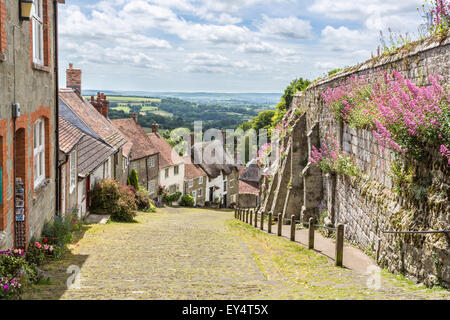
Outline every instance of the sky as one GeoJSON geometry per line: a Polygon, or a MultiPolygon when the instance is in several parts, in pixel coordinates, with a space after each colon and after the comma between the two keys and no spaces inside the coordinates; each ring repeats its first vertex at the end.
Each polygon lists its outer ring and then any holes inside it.
{"type": "Polygon", "coordinates": [[[65,87],[65,69],[69,63],[83,70],[83,89],[137,91],[220,92],[252,92],[273,93],[282,92],[291,80],[301,77],[312,80],[333,69],[354,65],[371,58],[371,53],[376,54],[380,29],[387,35],[387,29],[418,36],[418,26],[424,21],[417,9],[425,1],[421,0],[198,0],[66,0],[65,4],[60,6],[59,20],[61,85],[65,87]]]}

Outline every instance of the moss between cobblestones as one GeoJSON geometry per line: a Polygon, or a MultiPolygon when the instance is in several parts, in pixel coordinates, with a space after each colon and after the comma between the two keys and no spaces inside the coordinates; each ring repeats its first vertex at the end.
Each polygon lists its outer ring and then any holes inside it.
{"type": "Polygon", "coordinates": [[[158,209],[158,213],[138,215],[136,224],[113,223],[105,225],[89,225],[64,260],[45,266],[45,270],[52,283],[39,286],[26,295],[25,299],[214,299],[426,299],[443,298],[443,293],[422,289],[392,275],[382,273],[382,289],[372,291],[366,287],[367,276],[358,274],[350,270],[335,267],[329,259],[292,242],[260,231],[232,218],[234,213],[201,209],[168,208],[158,209]],[[67,266],[75,265],[81,268],[82,281],[80,289],[67,290],[67,266]]]}

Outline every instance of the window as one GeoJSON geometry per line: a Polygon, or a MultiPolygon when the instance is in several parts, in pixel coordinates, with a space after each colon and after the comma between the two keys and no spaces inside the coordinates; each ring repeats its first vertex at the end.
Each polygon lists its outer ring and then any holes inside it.
{"type": "Polygon", "coordinates": [[[226,180],[223,182],[224,186],[224,192],[228,191],[227,190],[227,181],[226,180]]]}
{"type": "Polygon", "coordinates": [[[32,21],[33,47],[33,62],[40,65],[44,65],[44,39],[43,6],[43,0],[34,0],[33,7],[32,21]]]}
{"type": "Polygon", "coordinates": [[[77,173],[77,166],[76,151],[74,151],[70,153],[70,193],[72,194],[74,190],[76,185],[77,173]]]}
{"type": "Polygon", "coordinates": [[[123,158],[123,172],[125,173],[127,170],[128,164],[129,166],[128,162],[128,158],[124,157],[123,158]]]}
{"type": "Polygon", "coordinates": [[[202,197],[202,189],[198,189],[198,193],[197,191],[198,197],[202,197]]]}
{"type": "Polygon", "coordinates": [[[174,169],[174,175],[178,175],[179,173],[179,166],[175,166],[174,169]]]}
{"type": "Polygon", "coordinates": [[[155,190],[156,186],[155,181],[150,181],[148,185],[148,188],[149,194],[154,194],[155,192],[155,190]]]}
{"type": "Polygon", "coordinates": [[[196,196],[196,192],[194,191],[193,190],[192,195],[194,198],[195,200],[196,196]]]}
{"type": "Polygon", "coordinates": [[[153,157],[152,156],[149,160],[149,166],[150,168],[154,168],[155,166],[155,158],[153,157]]]}
{"type": "Polygon", "coordinates": [[[165,178],[168,178],[169,176],[169,169],[165,169],[165,178]]]}
{"type": "Polygon", "coordinates": [[[199,184],[202,185],[203,183],[203,177],[200,177],[199,180],[199,184]]]}
{"type": "Polygon", "coordinates": [[[45,177],[45,132],[44,134],[45,127],[43,118],[40,118],[35,122],[33,127],[34,139],[33,145],[34,149],[34,187],[38,186],[44,181],[45,177]]]}
{"type": "Polygon", "coordinates": [[[188,185],[189,188],[192,188],[193,186],[193,180],[191,180],[193,179],[189,180],[188,185]]]}

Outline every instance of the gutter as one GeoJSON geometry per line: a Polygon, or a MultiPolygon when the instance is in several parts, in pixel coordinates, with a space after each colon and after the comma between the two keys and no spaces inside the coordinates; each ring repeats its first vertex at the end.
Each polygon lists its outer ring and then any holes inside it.
{"type": "Polygon", "coordinates": [[[55,207],[55,215],[58,215],[59,211],[61,207],[60,190],[60,186],[61,168],[59,165],[59,75],[58,36],[58,0],[53,0],[54,22],[54,65],[55,87],[55,147],[55,207]]]}

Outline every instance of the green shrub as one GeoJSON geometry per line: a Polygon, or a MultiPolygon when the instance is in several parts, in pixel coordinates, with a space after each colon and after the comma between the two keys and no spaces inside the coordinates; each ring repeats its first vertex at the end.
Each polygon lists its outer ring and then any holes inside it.
{"type": "Polygon", "coordinates": [[[39,266],[43,265],[45,263],[46,259],[45,251],[44,250],[43,251],[39,242],[33,242],[31,243],[30,243],[29,247],[26,253],[26,260],[31,264],[35,264],[33,265],[39,266]]]}
{"type": "Polygon", "coordinates": [[[195,200],[193,196],[189,194],[185,194],[181,199],[180,205],[184,207],[193,207],[195,203],[195,200]]]}
{"type": "Polygon", "coordinates": [[[167,194],[163,195],[162,201],[167,205],[172,205],[172,203],[178,201],[182,195],[181,192],[178,192],[168,195],[167,194]]]}
{"type": "Polygon", "coordinates": [[[139,188],[138,178],[138,174],[136,170],[134,168],[131,172],[129,179],[129,185],[133,186],[137,191],[139,188]]]}
{"type": "Polygon", "coordinates": [[[145,212],[146,212],[150,209],[151,205],[151,201],[150,196],[148,192],[145,188],[139,187],[139,189],[137,189],[135,193],[135,197],[136,203],[138,210],[145,212]]]}
{"type": "Polygon", "coordinates": [[[11,250],[0,252],[0,300],[5,299],[20,299],[23,292],[23,289],[32,284],[40,282],[41,275],[35,265],[26,261],[24,252],[16,249],[17,250],[11,250]]]}
{"type": "Polygon", "coordinates": [[[112,179],[106,179],[95,185],[93,192],[91,211],[95,213],[111,214],[111,220],[119,222],[132,222],[136,215],[135,211],[137,210],[135,196],[132,190],[128,187],[119,185],[119,183],[112,179]]]}

